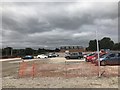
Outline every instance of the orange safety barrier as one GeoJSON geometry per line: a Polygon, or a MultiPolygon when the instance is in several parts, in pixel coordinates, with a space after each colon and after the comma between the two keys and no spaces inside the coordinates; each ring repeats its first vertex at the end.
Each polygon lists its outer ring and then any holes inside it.
{"type": "Polygon", "coordinates": [[[19,70],[19,77],[23,77],[25,75],[25,71],[27,67],[27,63],[23,61],[20,63],[19,70]]]}
{"type": "Polygon", "coordinates": [[[34,62],[32,65],[31,76],[31,77],[35,78],[34,77],[36,73],[36,64],[34,62]]]}
{"type": "MultiPolygon", "coordinates": [[[[29,65],[25,62],[23,60],[20,64],[19,69],[19,73],[18,71],[19,77],[21,77],[25,76],[27,68],[31,68],[27,66],[29,65]]],[[[30,73],[31,77],[33,77],[33,79],[36,74],[36,64],[34,62],[32,65],[32,70],[30,70],[30,73]]]]}

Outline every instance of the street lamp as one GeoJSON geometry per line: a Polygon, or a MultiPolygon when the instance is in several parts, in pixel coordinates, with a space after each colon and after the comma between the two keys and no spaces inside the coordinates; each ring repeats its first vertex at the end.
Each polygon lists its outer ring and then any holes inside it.
{"type": "Polygon", "coordinates": [[[99,51],[99,46],[98,37],[98,33],[96,28],[96,38],[97,44],[97,48],[98,60],[98,77],[101,77],[100,68],[100,64],[99,51]]]}

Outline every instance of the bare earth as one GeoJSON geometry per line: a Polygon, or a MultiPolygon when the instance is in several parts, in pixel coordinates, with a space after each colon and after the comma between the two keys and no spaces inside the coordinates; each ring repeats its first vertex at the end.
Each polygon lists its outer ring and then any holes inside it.
{"type": "Polygon", "coordinates": [[[18,71],[19,73],[21,65],[21,61],[20,59],[15,61],[3,61],[2,64],[2,87],[5,88],[118,88],[118,76],[120,76],[118,72],[118,67],[120,66],[101,66],[101,71],[102,77],[100,78],[98,78],[98,66],[93,65],[95,64],[88,63],[83,60],[74,60],[65,62],[65,59],[62,57],[56,57],[58,58],[42,59],[34,59],[30,61],[25,61],[26,65],[24,76],[20,77],[18,71]],[[32,68],[33,64],[35,66],[34,76],[33,76],[32,72],[32,68]]]}

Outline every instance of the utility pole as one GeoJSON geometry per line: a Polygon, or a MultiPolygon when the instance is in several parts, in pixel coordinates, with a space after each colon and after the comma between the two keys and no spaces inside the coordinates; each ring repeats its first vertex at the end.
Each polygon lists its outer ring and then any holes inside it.
{"type": "Polygon", "coordinates": [[[98,77],[101,77],[100,67],[100,63],[99,50],[99,46],[98,37],[98,33],[96,29],[96,38],[97,44],[97,48],[98,60],[98,77]]]}

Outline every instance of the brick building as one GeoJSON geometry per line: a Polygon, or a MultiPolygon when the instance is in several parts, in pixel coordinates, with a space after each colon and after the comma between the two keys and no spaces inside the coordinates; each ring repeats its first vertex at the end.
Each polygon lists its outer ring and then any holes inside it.
{"type": "Polygon", "coordinates": [[[60,48],[60,52],[66,52],[64,51],[75,52],[81,52],[86,51],[84,50],[86,49],[81,46],[72,45],[68,46],[61,46],[60,48]]]}

